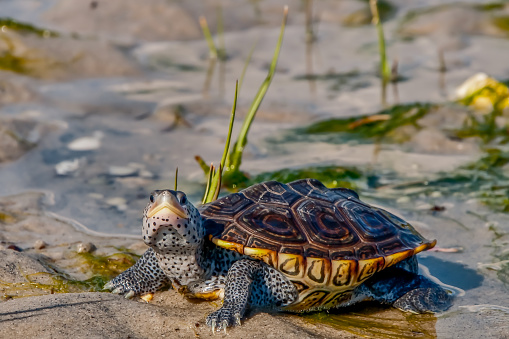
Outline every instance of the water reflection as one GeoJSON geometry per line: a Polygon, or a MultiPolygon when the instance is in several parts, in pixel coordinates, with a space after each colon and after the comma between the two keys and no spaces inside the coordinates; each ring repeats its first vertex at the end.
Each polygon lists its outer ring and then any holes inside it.
{"type": "Polygon", "coordinates": [[[302,316],[305,320],[314,324],[323,323],[336,329],[345,331],[362,337],[371,338],[391,339],[400,338],[436,338],[437,335],[435,327],[437,319],[434,314],[411,314],[402,312],[396,309],[380,307],[368,304],[362,304],[352,308],[332,310],[329,312],[319,312],[302,316]]]}

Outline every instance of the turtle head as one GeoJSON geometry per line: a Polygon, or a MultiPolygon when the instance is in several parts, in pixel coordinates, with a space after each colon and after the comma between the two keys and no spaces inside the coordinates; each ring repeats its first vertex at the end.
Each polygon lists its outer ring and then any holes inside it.
{"type": "Polygon", "coordinates": [[[189,202],[185,194],[181,191],[165,190],[157,190],[151,193],[149,202],[144,210],[143,221],[143,230],[142,228],[144,242],[155,250],[164,251],[169,251],[184,247],[194,247],[198,245],[202,242],[204,236],[204,232],[202,224],[202,219],[199,212],[193,204],[189,202]]]}

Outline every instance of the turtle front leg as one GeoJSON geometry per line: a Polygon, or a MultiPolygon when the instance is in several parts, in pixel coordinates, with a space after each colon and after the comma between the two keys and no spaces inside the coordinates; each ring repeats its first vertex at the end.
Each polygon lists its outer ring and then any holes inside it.
{"type": "Polygon", "coordinates": [[[136,295],[141,295],[155,292],[168,282],[168,278],[160,267],[154,252],[150,247],[135,264],[112,280],[107,283],[104,287],[104,289],[110,290],[114,293],[123,294],[127,298],[131,298],[136,295]]]}
{"type": "Polygon", "coordinates": [[[365,296],[369,299],[375,300],[386,304],[390,304],[394,307],[407,312],[416,313],[422,313],[441,312],[447,310],[452,304],[454,297],[448,293],[439,285],[425,277],[398,267],[394,267],[385,270],[377,274],[356,289],[356,294],[361,294],[365,296]]]}
{"type": "Polygon", "coordinates": [[[212,327],[213,332],[221,330],[231,326],[240,325],[240,321],[249,305],[257,307],[277,309],[290,304],[297,298],[298,293],[295,287],[287,278],[274,268],[260,261],[248,259],[242,259],[233,263],[228,272],[225,286],[223,306],[218,310],[212,313],[208,316],[206,321],[207,325],[212,327]]]}

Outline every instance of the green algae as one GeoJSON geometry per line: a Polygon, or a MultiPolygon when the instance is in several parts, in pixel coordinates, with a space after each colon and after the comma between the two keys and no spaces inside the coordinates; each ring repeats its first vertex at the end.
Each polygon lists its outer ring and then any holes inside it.
{"type": "Polygon", "coordinates": [[[252,184],[264,181],[274,180],[286,183],[299,179],[310,178],[318,179],[320,181],[326,186],[330,188],[343,187],[353,189],[358,189],[357,181],[363,178],[363,173],[357,169],[352,167],[330,166],[324,166],[322,167],[310,167],[299,169],[283,169],[272,172],[267,172],[259,174],[250,180],[249,184],[252,184]]]}
{"type": "Polygon", "coordinates": [[[42,77],[48,69],[55,66],[56,62],[47,58],[43,57],[39,51],[33,50],[24,51],[24,49],[18,48],[16,43],[8,35],[0,34],[0,37],[5,46],[0,52],[0,69],[26,75],[37,77],[42,77]],[[35,57],[32,55],[39,55],[39,57],[35,57]]]}
{"type": "Polygon", "coordinates": [[[0,28],[5,29],[12,30],[24,33],[29,33],[34,34],[38,36],[46,38],[51,37],[58,37],[59,35],[57,32],[46,29],[39,28],[33,25],[26,23],[10,18],[0,18],[0,28]]]}
{"type": "Polygon", "coordinates": [[[330,71],[326,73],[322,74],[310,74],[298,75],[293,78],[295,80],[300,81],[304,80],[309,81],[322,81],[330,83],[329,90],[334,91],[339,91],[345,89],[352,90],[368,87],[371,83],[366,79],[364,78],[364,74],[356,70],[351,70],[351,71],[339,73],[334,71],[330,71]]]}
{"type": "Polygon", "coordinates": [[[400,142],[406,141],[411,137],[405,133],[401,133],[400,128],[409,125],[413,126],[417,129],[420,129],[418,121],[438,106],[426,103],[415,103],[413,104],[397,105],[372,115],[367,115],[359,117],[336,119],[331,119],[318,122],[304,128],[295,129],[296,134],[319,135],[330,134],[337,138],[338,134],[343,136],[342,140],[355,139],[369,141],[400,142]]]}
{"type": "Polygon", "coordinates": [[[504,31],[509,32],[509,16],[497,16],[492,19],[493,24],[499,29],[504,31]]]}
{"type": "Polygon", "coordinates": [[[13,223],[17,221],[17,218],[14,216],[10,214],[2,212],[0,212],[0,223],[4,223],[8,224],[13,223]]]}
{"type": "Polygon", "coordinates": [[[475,198],[494,211],[503,212],[509,212],[509,171],[507,167],[509,163],[509,151],[505,151],[497,148],[485,149],[486,154],[476,161],[458,168],[448,173],[439,173],[435,179],[421,181],[407,184],[403,183],[394,188],[401,191],[406,191],[406,195],[413,196],[438,191],[445,195],[454,195],[460,198],[462,197],[466,199],[475,198]]]}
{"type": "Polygon", "coordinates": [[[40,295],[59,293],[94,292],[103,291],[103,286],[110,280],[133,265],[139,257],[139,256],[123,248],[116,248],[121,252],[108,255],[102,255],[90,253],[76,253],[74,258],[77,262],[72,266],[75,266],[91,277],[87,279],[81,280],[73,278],[72,276],[53,267],[53,272],[41,272],[30,274],[22,274],[27,282],[20,282],[12,283],[0,281],[0,291],[2,300],[8,299],[40,295]]]}
{"type": "Polygon", "coordinates": [[[76,257],[78,261],[80,268],[83,272],[88,272],[95,276],[99,276],[108,279],[112,278],[124,271],[133,265],[140,256],[130,252],[123,252],[121,253],[117,253],[110,255],[102,255],[91,253],[76,253],[76,257]]]}

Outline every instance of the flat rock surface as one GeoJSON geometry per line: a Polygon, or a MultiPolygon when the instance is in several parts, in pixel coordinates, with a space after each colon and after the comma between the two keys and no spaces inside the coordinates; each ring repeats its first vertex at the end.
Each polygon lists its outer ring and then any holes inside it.
{"type": "MultiPolygon", "coordinates": [[[[177,293],[169,290],[151,304],[127,300],[123,297],[106,293],[77,293],[40,296],[4,302],[0,314],[0,337],[10,337],[14,333],[21,338],[31,338],[36,332],[38,338],[161,338],[224,337],[223,333],[214,336],[204,322],[206,313],[214,308],[208,303],[199,303],[190,308],[177,293]]],[[[231,329],[226,337],[231,338],[352,338],[354,336],[325,330],[312,332],[303,325],[283,317],[272,316],[265,313],[261,313],[248,320],[239,328],[231,329]]]]}

